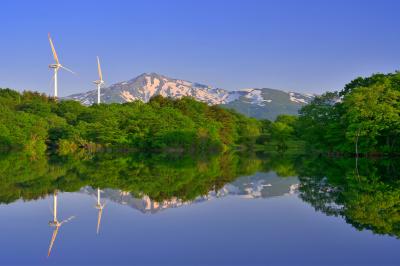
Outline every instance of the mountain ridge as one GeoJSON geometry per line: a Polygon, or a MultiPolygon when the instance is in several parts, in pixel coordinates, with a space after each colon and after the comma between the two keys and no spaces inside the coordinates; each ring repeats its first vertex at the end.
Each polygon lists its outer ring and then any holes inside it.
{"type": "MultiPolygon", "coordinates": [[[[308,104],[316,95],[268,88],[250,88],[231,91],[219,88],[213,88],[207,85],[182,79],[172,78],[153,72],[150,73],[143,73],[136,77],[128,80],[115,83],[101,90],[101,98],[104,103],[120,103],[131,102],[137,100],[144,102],[148,102],[152,96],[160,95],[164,97],[179,98],[188,96],[211,105],[219,105],[224,107],[231,108],[246,115],[261,119],[267,119],[274,120],[277,115],[282,114],[296,114],[303,105],[308,104]]],[[[90,105],[96,102],[97,94],[97,90],[91,90],[84,93],[73,94],[64,98],[80,101],[83,105],[90,105]]]]}

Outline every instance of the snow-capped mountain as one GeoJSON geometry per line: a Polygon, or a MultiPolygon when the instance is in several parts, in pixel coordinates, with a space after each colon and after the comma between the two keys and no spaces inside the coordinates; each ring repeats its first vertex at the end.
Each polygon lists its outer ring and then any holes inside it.
{"type": "MultiPolygon", "coordinates": [[[[138,100],[146,102],[152,97],[156,95],[161,95],[165,97],[178,98],[189,96],[211,105],[225,105],[247,115],[259,118],[267,118],[272,119],[279,114],[297,114],[297,111],[304,105],[310,102],[314,97],[314,95],[263,88],[262,89],[254,88],[232,91],[216,88],[212,88],[206,85],[179,79],[175,79],[154,73],[144,73],[130,80],[117,83],[102,89],[101,97],[103,102],[108,103],[123,103],[138,100]]],[[[97,94],[97,90],[92,90],[85,93],[71,95],[65,98],[77,100],[86,105],[90,105],[96,102],[97,94]]]]}

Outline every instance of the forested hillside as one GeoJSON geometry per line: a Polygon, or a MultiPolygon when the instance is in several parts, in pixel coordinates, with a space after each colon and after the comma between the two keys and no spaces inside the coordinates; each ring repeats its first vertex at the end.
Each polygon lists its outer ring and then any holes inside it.
{"type": "Polygon", "coordinates": [[[216,106],[210,106],[187,97],[177,100],[168,99],[160,96],[153,97],[147,104],[139,101],[122,104],[103,104],[86,107],[75,101],[70,100],[60,101],[35,92],[25,92],[21,93],[8,89],[0,89],[0,145],[3,149],[18,149],[33,152],[43,152],[48,148],[66,152],[73,151],[80,148],[95,149],[109,147],[130,148],[147,151],[174,150],[197,151],[220,151],[235,145],[253,141],[260,133],[260,122],[252,118],[248,118],[233,111],[223,109],[216,106]]]}

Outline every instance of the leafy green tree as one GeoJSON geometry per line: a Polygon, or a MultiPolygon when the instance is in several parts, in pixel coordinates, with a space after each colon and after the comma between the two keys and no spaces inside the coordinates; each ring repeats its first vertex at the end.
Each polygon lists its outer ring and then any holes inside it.
{"type": "Polygon", "coordinates": [[[366,78],[358,78],[347,84],[341,92],[327,93],[319,97],[316,97],[312,103],[302,108],[300,112],[300,116],[296,128],[299,133],[301,138],[307,142],[309,147],[315,150],[333,152],[352,154],[382,153],[391,154],[400,152],[400,145],[398,141],[400,130],[399,124],[400,118],[400,72],[385,74],[376,74],[366,78]]]}
{"type": "Polygon", "coordinates": [[[348,94],[344,97],[343,103],[344,107],[347,111],[346,115],[347,125],[346,136],[350,142],[360,142],[361,152],[384,151],[389,151],[394,150],[400,131],[400,90],[395,90],[382,84],[383,85],[372,85],[369,87],[358,87],[353,89],[352,93],[348,94]]]}

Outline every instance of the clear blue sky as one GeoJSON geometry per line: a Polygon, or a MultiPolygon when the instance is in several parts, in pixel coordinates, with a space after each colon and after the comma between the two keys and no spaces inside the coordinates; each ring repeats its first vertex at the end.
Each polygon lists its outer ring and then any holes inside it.
{"type": "Polygon", "coordinates": [[[340,88],[354,77],[379,72],[391,72],[400,69],[400,1],[380,0],[371,1],[329,0],[223,1],[190,0],[140,1],[4,1],[0,1],[0,87],[9,87],[19,89],[31,89],[49,93],[52,72],[46,67],[53,61],[46,33],[51,33],[62,64],[78,72],[78,78],[66,72],[60,74],[60,92],[62,96],[95,88],[91,81],[96,79],[96,54],[101,57],[105,81],[109,84],[133,78],[144,72],[153,72],[228,89],[255,87],[265,87],[296,90],[306,92],[319,92],[340,88]]]}

